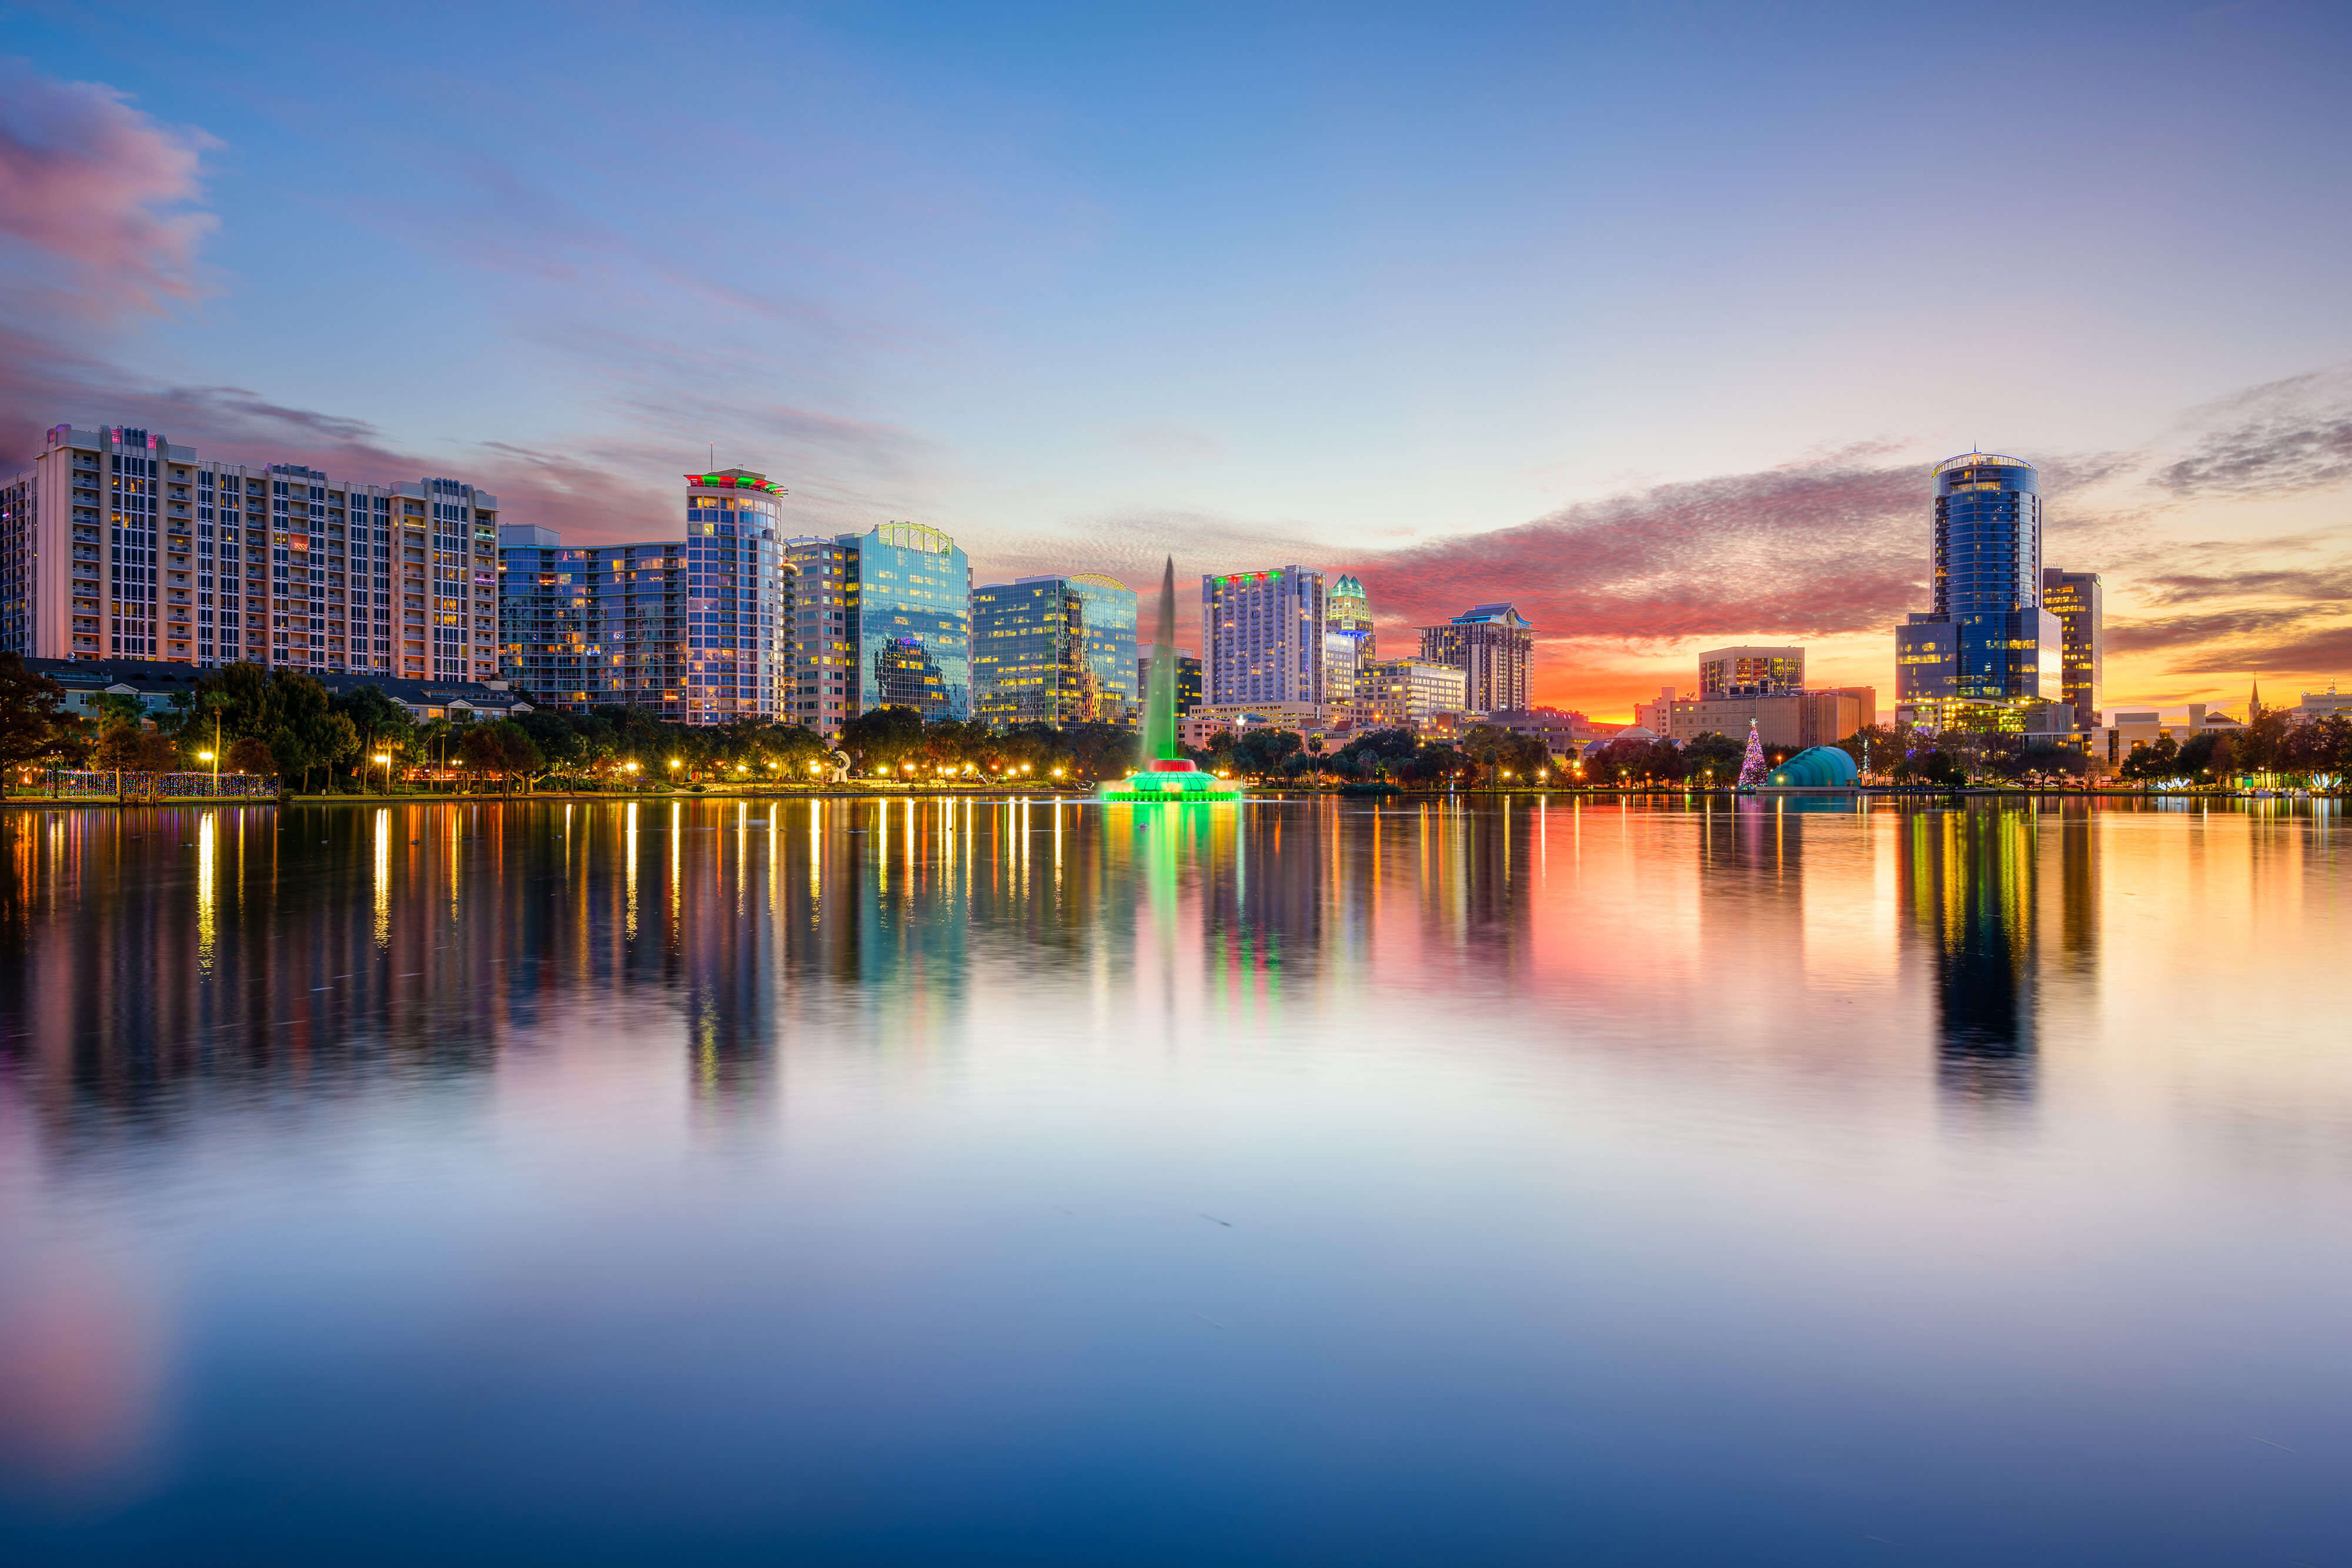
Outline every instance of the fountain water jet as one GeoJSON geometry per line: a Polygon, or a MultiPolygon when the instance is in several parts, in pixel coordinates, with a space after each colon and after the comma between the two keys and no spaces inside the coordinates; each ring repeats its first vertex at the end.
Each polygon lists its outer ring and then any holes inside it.
{"type": "Polygon", "coordinates": [[[1203,772],[1182,754],[1176,735],[1173,557],[1170,557],[1165,567],[1150,664],[1139,767],[1124,779],[1107,780],[1097,789],[1100,800],[1121,802],[1219,802],[1238,800],[1242,795],[1237,783],[1203,772]]]}

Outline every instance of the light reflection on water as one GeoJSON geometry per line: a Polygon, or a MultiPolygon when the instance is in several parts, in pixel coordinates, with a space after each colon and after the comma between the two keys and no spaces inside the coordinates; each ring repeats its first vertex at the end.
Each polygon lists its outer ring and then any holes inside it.
{"type": "Polygon", "coordinates": [[[1507,801],[1148,810],[970,799],[20,812],[0,831],[0,1553],[12,1562],[647,1560],[909,1562],[2324,1562],[2352,1531],[2352,1363],[2342,1354],[2352,1192],[2352,1061],[2343,1021],[2347,894],[2340,820],[2324,804],[2231,810],[1507,801]]]}

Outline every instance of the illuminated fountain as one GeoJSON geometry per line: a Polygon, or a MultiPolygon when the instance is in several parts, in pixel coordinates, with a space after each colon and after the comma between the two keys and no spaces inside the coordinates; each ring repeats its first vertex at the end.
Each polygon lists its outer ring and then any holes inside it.
{"type": "Polygon", "coordinates": [[[1205,772],[1181,755],[1177,741],[1175,705],[1176,668],[1172,557],[1165,569],[1150,665],[1139,768],[1123,779],[1107,780],[1098,787],[1098,799],[1108,802],[1230,802],[1242,798],[1237,783],[1205,772]]]}

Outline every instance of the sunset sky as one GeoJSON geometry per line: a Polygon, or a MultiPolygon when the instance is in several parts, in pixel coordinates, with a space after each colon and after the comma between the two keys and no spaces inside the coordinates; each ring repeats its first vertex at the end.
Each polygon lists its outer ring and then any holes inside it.
{"type": "Polygon", "coordinates": [[[1538,697],[1617,718],[1717,642],[1803,641],[1816,682],[1892,686],[1891,625],[1924,601],[1930,465],[1978,444],[2042,466],[2051,563],[2106,576],[2110,705],[2286,695],[2352,673],[2352,10],[2256,4],[2095,7],[710,5],[0,6],[0,474],[28,467],[41,427],[131,422],[236,461],[307,460],[350,478],[462,476],[499,492],[507,515],[589,542],[681,535],[681,475],[716,454],[788,485],[795,533],[913,517],[953,533],[984,580],[1044,570],[1109,570],[1142,584],[1172,550],[1181,574],[1297,563],[1361,575],[1392,649],[1414,624],[1507,598],[1539,626],[1538,697]]]}

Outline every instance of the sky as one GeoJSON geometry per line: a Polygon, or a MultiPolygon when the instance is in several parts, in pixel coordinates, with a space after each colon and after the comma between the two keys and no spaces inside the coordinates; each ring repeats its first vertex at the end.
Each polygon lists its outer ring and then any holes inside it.
{"type": "Polygon", "coordinates": [[[954,535],[983,581],[1046,570],[1112,571],[1129,581],[1295,564],[1360,575],[1391,657],[1420,625],[1506,599],[1538,626],[1537,697],[1607,718],[1694,674],[1697,650],[1742,641],[1805,643],[1813,684],[1872,684],[1892,707],[1892,626],[1926,602],[1932,464],[1978,446],[2042,468],[2050,564],[2104,575],[2110,706],[2276,698],[2352,674],[2352,9],[2313,4],[2076,7],[1084,5],[88,6],[0,5],[0,473],[27,468],[43,427],[129,423],[236,462],[307,461],[352,480],[458,476],[574,543],[683,537],[681,476],[716,456],[787,485],[795,534],[918,519],[954,535]]]}

